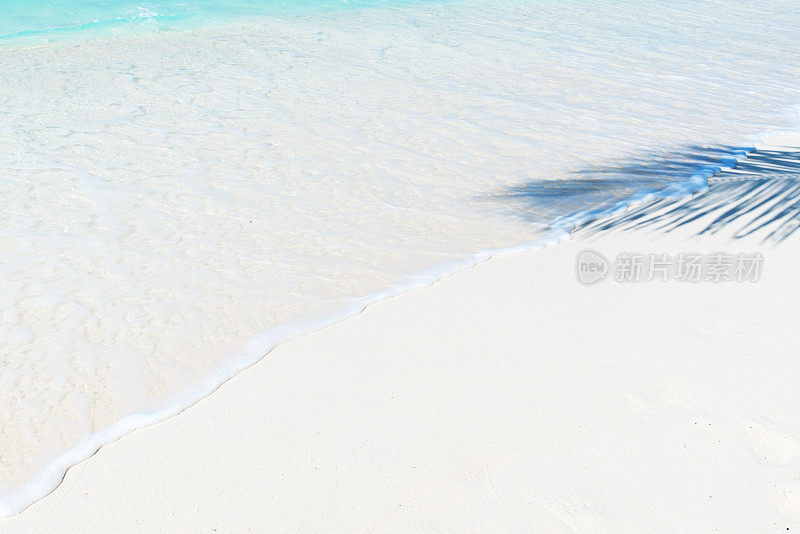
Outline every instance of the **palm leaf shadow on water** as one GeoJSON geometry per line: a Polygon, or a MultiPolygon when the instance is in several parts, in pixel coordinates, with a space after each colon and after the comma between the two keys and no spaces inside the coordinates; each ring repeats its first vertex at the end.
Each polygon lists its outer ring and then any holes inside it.
{"type": "Polygon", "coordinates": [[[602,166],[574,172],[579,178],[534,181],[507,190],[499,196],[517,209],[519,214],[537,222],[556,222],[560,213],[587,212],[588,221],[578,225],[572,233],[588,236],[612,230],[648,230],[670,232],[690,224],[698,224],[698,235],[713,234],[725,229],[735,238],[757,236],[766,244],[777,245],[796,232],[800,226],[800,150],[758,150],[733,147],[690,147],[670,155],[649,154],[621,165],[602,166]],[[699,172],[715,175],[708,180],[708,190],[688,198],[679,191],[671,190],[671,184],[685,182],[686,178],[699,172]],[[648,191],[661,191],[664,198],[637,205],[616,216],[603,217],[599,214],[640,193],[648,191]],[[736,167],[716,174],[720,167],[736,167]],[[736,163],[747,152],[748,158],[736,163]]]}

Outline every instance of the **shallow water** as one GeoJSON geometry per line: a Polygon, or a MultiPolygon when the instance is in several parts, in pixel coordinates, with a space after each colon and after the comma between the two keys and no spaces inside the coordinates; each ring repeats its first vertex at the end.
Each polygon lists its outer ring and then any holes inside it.
{"type": "Polygon", "coordinates": [[[410,3],[414,0],[179,0],[159,0],[144,2],[137,0],[54,0],[33,2],[29,0],[4,0],[0,14],[0,46],[24,42],[28,44],[40,44],[72,38],[82,39],[135,32],[172,30],[246,20],[250,17],[279,14],[308,12],[315,13],[356,9],[371,6],[397,6],[410,3]]]}
{"type": "MultiPolygon", "coordinates": [[[[0,516],[13,513],[56,486],[66,468],[127,431],[177,412],[288,337],[351,314],[375,299],[423,284],[485,258],[491,250],[532,247],[564,237],[575,212],[602,211],[650,193],[681,194],[704,186],[706,177],[738,157],[764,132],[797,126],[800,32],[799,9],[782,2],[763,2],[758,10],[739,2],[481,2],[411,3],[340,9],[310,4],[277,10],[254,4],[221,25],[194,24],[192,28],[118,27],[110,34],[77,30],[71,39],[42,44],[40,33],[9,37],[0,55],[0,246],[0,311],[0,516]]],[[[91,17],[51,17],[56,22],[19,24],[0,19],[3,34],[84,25],[91,17]]]]}

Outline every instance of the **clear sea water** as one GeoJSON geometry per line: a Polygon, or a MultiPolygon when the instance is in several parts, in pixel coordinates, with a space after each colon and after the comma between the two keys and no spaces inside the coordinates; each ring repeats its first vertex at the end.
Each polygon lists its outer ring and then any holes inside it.
{"type": "Polygon", "coordinates": [[[732,164],[766,134],[796,129],[800,99],[800,6],[793,2],[544,0],[419,2],[89,1],[37,2],[4,0],[0,5],[0,249],[0,516],[13,514],[56,487],[67,468],[123,434],[184,409],[282,341],[357,312],[370,302],[435,280],[502,251],[528,250],[565,238],[573,223],[651,195],[684,195],[704,187],[708,176],[732,164]]]}
{"type": "Polygon", "coordinates": [[[410,0],[200,0],[144,2],[129,0],[69,0],[32,2],[28,0],[4,0],[0,14],[0,40],[15,41],[26,38],[33,42],[53,41],[77,34],[78,39],[105,34],[135,31],[164,31],[202,25],[226,23],[250,17],[281,13],[315,12],[403,4],[410,0]]]}

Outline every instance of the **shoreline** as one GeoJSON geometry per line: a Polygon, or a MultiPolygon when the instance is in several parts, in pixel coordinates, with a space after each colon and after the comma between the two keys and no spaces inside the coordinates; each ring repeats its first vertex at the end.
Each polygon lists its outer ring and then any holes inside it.
{"type": "MultiPolygon", "coordinates": [[[[102,493],[100,500],[118,502],[132,497],[123,495],[136,479],[128,479],[130,483],[121,484],[122,493],[101,492],[97,488],[109,488],[115,480],[108,480],[114,468],[124,468],[125,475],[133,476],[138,473],[144,478],[139,482],[140,490],[137,491],[137,500],[142,499],[142,503],[153,503],[153,497],[165,498],[172,504],[172,513],[188,513],[189,503],[197,499],[207,502],[212,496],[213,488],[209,488],[208,492],[196,489],[194,493],[184,486],[188,479],[200,476],[197,471],[211,467],[218,479],[229,481],[241,479],[260,484],[260,491],[274,492],[275,481],[267,476],[251,476],[260,474],[256,463],[260,456],[271,459],[267,471],[281,472],[281,464],[309,467],[309,464],[297,463],[303,456],[297,456],[303,447],[290,447],[293,435],[290,421],[301,422],[306,416],[313,416],[328,409],[333,411],[327,425],[322,426],[340,438],[356,439],[358,437],[338,433],[336,428],[329,428],[338,424],[347,429],[348,419],[343,414],[357,415],[359,418],[370,420],[370,410],[358,411],[350,402],[350,397],[335,397],[332,406],[321,405],[317,401],[326,397],[308,396],[305,409],[301,403],[303,383],[299,375],[303,375],[304,370],[315,384],[347,389],[339,379],[335,380],[338,367],[334,364],[341,363],[345,368],[350,368],[354,373],[347,377],[355,381],[362,387],[350,393],[380,394],[380,388],[374,389],[378,385],[397,392],[405,390],[392,382],[395,377],[385,376],[383,369],[372,369],[368,360],[369,355],[381,356],[380,351],[375,352],[378,346],[392,357],[398,377],[403,377],[403,365],[404,358],[412,358],[418,372],[412,373],[419,380],[426,381],[431,371],[439,380],[429,380],[430,383],[419,389],[410,386],[421,398],[438,400],[449,406],[451,416],[460,423],[467,423],[465,416],[457,411],[458,405],[451,402],[459,398],[459,391],[447,382],[446,372],[452,372],[466,380],[472,386],[474,392],[476,389],[493,403],[494,411],[488,410],[484,415],[510,417],[512,415],[503,407],[516,404],[526,405],[518,388],[508,388],[506,392],[496,392],[485,390],[480,378],[491,377],[497,367],[481,362],[479,357],[481,353],[473,354],[469,361],[480,371],[477,375],[469,374],[469,370],[436,367],[436,362],[420,361],[415,351],[428,351],[438,355],[440,352],[449,358],[450,363],[458,365],[457,355],[450,352],[454,345],[468,351],[469,344],[464,344],[473,334],[477,345],[484,347],[484,350],[496,350],[498,354],[508,353],[520,355],[520,340],[493,337],[497,332],[487,332],[482,322],[492,325],[510,336],[514,331],[522,336],[530,338],[531,332],[509,330],[510,325],[521,325],[516,313],[503,309],[503,302],[496,301],[491,290],[502,293],[502,280],[519,280],[520,274],[538,272],[536,280],[527,280],[526,291],[519,295],[506,294],[522,311],[550,324],[558,339],[568,347],[561,346],[554,340],[534,347],[537,351],[552,350],[556,355],[569,356],[564,353],[567,347],[577,348],[586,353],[587,361],[575,360],[575,364],[590,365],[598,362],[601,354],[610,355],[601,348],[598,353],[586,352],[595,340],[611,342],[613,339],[604,339],[602,335],[593,338],[586,333],[571,331],[569,315],[565,312],[566,319],[562,325],[558,320],[558,314],[546,314],[549,305],[555,309],[565,311],[564,304],[557,301],[569,295],[580,297],[581,305],[619,307],[619,302],[614,301],[621,297],[644,307],[649,302],[671,302],[678,307],[675,295],[669,294],[669,289],[679,289],[678,296],[692,300],[697,308],[690,312],[699,319],[704,311],[712,314],[711,318],[705,318],[705,324],[713,329],[721,325],[713,320],[713,313],[721,312],[715,306],[673,283],[663,287],[644,283],[635,287],[644,295],[632,292],[626,286],[609,285],[614,283],[606,281],[600,293],[609,299],[601,302],[585,292],[591,288],[581,287],[575,279],[566,276],[563,271],[570,266],[569,276],[573,276],[570,263],[574,260],[574,253],[588,242],[592,248],[607,247],[610,251],[637,245],[641,247],[652,247],[657,244],[664,249],[679,249],[687,244],[711,253],[716,248],[732,247],[724,235],[702,235],[699,239],[684,228],[678,233],[653,235],[653,231],[633,231],[620,234],[611,229],[589,237],[572,238],[558,247],[550,247],[541,253],[530,252],[512,256],[497,257],[451,276],[422,289],[413,290],[371,305],[359,314],[334,324],[314,333],[290,340],[274,348],[269,355],[224,383],[218,390],[175,417],[140,430],[121,440],[105,446],[90,459],[70,469],[61,487],[20,514],[0,521],[0,530],[6,526],[5,524],[31,527],[31,522],[44,521],[44,515],[52,518],[56,506],[67,506],[70,511],[74,506],[91,508],[90,514],[94,520],[102,521],[104,511],[97,506],[102,503],[94,502],[92,507],[92,499],[86,500],[76,493],[76,488],[93,488],[91,494],[102,493]],[[196,445],[204,449],[196,450],[194,448],[184,451],[184,455],[189,452],[194,456],[188,463],[192,465],[173,465],[167,457],[158,457],[159,449],[156,444],[165,444],[173,453],[181,447],[181,442],[187,436],[197,440],[203,438],[196,428],[205,428],[209,433],[217,432],[223,435],[205,437],[215,444],[197,442],[196,445]],[[434,346],[438,343],[440,348],[436,350],[425,348],[418,340],[412,340],[403,335],[394,339],[400,346],[399,347],[386,346],[386,340],[382,340],[380,330],[397,333],[397,329],[408,328],[414,332],[428,331],[426,339],[434,346]],[[241,407],[262,405],[279,421],[282,416],[285,426],[277,429],[267,429],[268,419],[263,418],[263,414],[233,414],[226,406],[239,401],[241,407]],[[249,432],[250,445],[239,443],[240,447],[244,447],[244,458],[228,458],[224,445],[219,440],[226,436],[249,432]],[[172,484],[180,485],[193,497],[182,500],[177,495],[166,495],[166,486],[159,490],[148,487],[159,482],[152,477],[170,479],[172,484]],[[459,312],[459,306],[469,306],[474,314],[484,314],[471,329],[461,330],[458,324],[451,324],[446,317],[455,315],[474,322],[477,318],[467,315],[465,318],[463,310],[459,312]],[[258,403],[255,398],[266,393],[255,391],[258,383],[271,385],[276,389],[272,399],[261,399],[258,403]],[[229,474],[222,474],[222,467],[209,465],[217,455],[225,456],[227,462],[231,462],[229,474]],[[300,398],[292,398],[292,387],[279,382],[281,378],[269,373],[278,370],[283,378],[300,389],[300,398]],[[162,462],[148,474],[142,466],[137,470],[133,465],[137,464],[136,458],[141,462],[162,462]],[[286,405],[287,414],[274,413],[274,407],[268,406],[271,402],[286,405]],[[368,366],[372,372],[368,376],[360,376],[355,372],[360,365],[368,366]],[[225,431],[214,429],[214,422],[238,425],[225,431]],[[344,354],[333,358],[320,359],[320,355],[327,351],[340,352],[344,354]],[[544,302],[526,305],[523,296],[527,294],[528,300],[535,301],[544,295],[548,297],[544,302]],[[269,439],[283,440],[283,446],[273,451],[269,439]],[[432,322],[444,327],[442,332],[430,332],[432,322]],[[288,462],[281,462],[269,455],[282,453],[288,462]],[[450,391],[452,398],[437,396],[437,391],[450,391]],[[428,322],[421,322],[419,316],[433,313],[428,322]],[[225,417],[232,417],[234,421],[222,421],[225,417]],[[262,424],[253,424],[253,416],[262,424]],[[156,457],[149,460],[146,451],[156,457]],[[300,366],[299,370],[293,367],[295,361],[300,366]],[[291,405],[292,400],[297,400],[299,405],[291,405]],[[337,413],[336,402],[342,403],[337,413]],[[549,287],[551,279],[556,287],[549,287]],[[363,351],[354,357],[354,351],[363,351]],[[474,302],[477,293],[481,298],[474,302]],[[430,369],[426,365],[432,365],[436,368],[430,369]],[[315,371],[320,376],[314,377],[315,371]],[[359,341],[355,341],[353,338],[358,337],[359,341]],[[306,409],[312,410],[310,415],[306,409]]],[[[393,403],[383,398],[384,404],[366,402],[361,408],[373,408],[390,419],[372,422],[381,423],[387,435],[375,436],[368,432],[362,439],[373,442],[360,444],[380,457],[378,451],[383,450],[381,446],[391,445],[392,440],[387,438],[399,436],[401,431],[412,431],[416,420],[426,425],[427,431],[419,433],[418,438],[433,440],[431,443],[440,443],[437,439],[449,442],[449,446],[433,447],[445,456],[439,458],[441,464],[429,461],[424,477],[422,474],[413,475],[397,457],[384,456],[385,461],[373,464],[373,467],[395,471],[394,480],[407,489],[423,479],[430,483],[419,486],[423,490],[448,479],[441,471],[443,466],[451,466],[457,472],[463,474],[467,465],[476,465],[476,452],[472,451],[468,455],[470,459],[463,458],[461,463],[448,460],[448,455],[444,453],[461,450],[457,442],[452,440],[452,434],[442,435],[434,424],[436,417],[434,413],[429,413],[430,404],[419,400],[415,403],[393,403]],[[392,410],[386,410],[390,405],[400,415],[401,426],[392,426],[392,410]]],[[[328,461],[321,463],[329,469],[327,479],[319,480],[310,477],[308,480],[322,483],[321,485],[330,489],[332,484],[338,488],[343,481],[347,492],[332,510],[352,501],[353,493],[366,493],[360,497],[370,500],[371,514],[365,513],[360,522],[339,526],[370,528],[373,524],[365,524],[363,517],[378,517],[382,509],[385,512],[386,522],[380,524],[390,529],[392,520],[400,520],[400,518],[430,521],[431,516],[453,519],[441,507],[432,506],[426,509],[424,503],[415,502],[416,512],[398,512],[397,507],[391,508],[386,505],[391,502],[397,503],[397,492],[393,492],[378,481],[375,473],[361,473],[359,480],[365,484],[347,484],[347,476],[334,473],[345,463],[353,470],[352,459],[340,451],[338,457],[336,447],[312,447],[313,441],[302,441],[306,448],[315,450],[328,461]],[[371,496],[367,488],[384,491],[384,500],[381,503],[377,496],[371,496]],[[412,517],[403,516],[403,513],[413,513],[412,517]],[[363,486],[363,490],[357,490],[356,486],[363,486]]],[[[789,285],[779,294],[775,285],[767,285],[767,297],[779,304],[775,310],[782,313],[769,319],[778,325],[791,324],[792,313],[797,311],[797,303],[788,302],[787,297],[800,296],[798,285],[791,277],[791,259],[797,260],[797,238],[788,239],[779,248],[769,249],[769,254],[765,259],[767,263],[765,276],[776,276],[770,273],[770,269],[776,269],[774,272],[785,272],[784,281],[789,285]]],[[[785,468],[786,464],[797,461],[793,456],[798,436],[795,429],[787,421],[778,421],[775,417],[757,421],[757,431],[762,448],[766,447],[777,458],[776,464],[785,468]]],[[[732,322],[745,331],[751,326],[741,314],[748,309],[757,309],[766,314],[765,305],[759,301],[762,296],[757,289],[765,287],[758,284],[777,284],[779,278],[767,278],[754,285],[735,288],[740,291],[721,292],[718,286],[697,286],[698,292],[717,299],[728,299],[737,306],[727,312],[732,322]]],[[[545,525],[578,527],[600,526],[615,527],[607,515],[591,508],[578,507],[578,512],[565,514],[550,513],[539,517],[538,526],[545,525]]],[[[517,439],[501,439],[490,430],[500,431],[500,428],[495,428],[488,419],[483,422],[487,426],[477,433],[478,448],[484,455],[492,455],[504,448],[518,451],[521,442],[529,442],[530,436],[524,436],[523,428],[511,424],[502,427],[505,432],[514,431],[520,433],[517,439]]],[[[675,339],[673,342],[686,349],[699,339],[707,341],[712,338],[718,343],[714,345],[721,349],[736,351],[739,348],[716,338],[710,332],[689,325],[685,333],[686,339],[675,339]]],[[[246,526],[247,522],[274,517],[265,511],[253,507],[257,501],[249,501],[249,506],[246,503],[227,503],[242,511],[251,511],[241,519],[244,523],[229,525],[229,528],[246,526]]],[[[629,317],[640,324],[614,325],[622,329],[623,337],[634,337],[646,332],[657,337],[665,335],[646,328],[649,325],[640,323],[654,319],[644,314],[642,317],[629,317]]],[[[323,523],[305,524],[298,522],[300,518],[286,514],[283,516],[286,521],[282,526],[288,529],[305,526],[305,528],[327,526],[323,523]]],[[[789,343],[789,339],[770,339],[778,356],[790,346],[796,346],[796,343],[789,343]]],[[[459,492],[452,488],[443,492],[439,500],[430,499],[442,506],[459,492]]],[[[747,243],[748,250],[763,250],[759,243],[741,240],[734,242],[734,247],[747,243]]],[[[297,492],[293,501],[290,494],[276,497],[276,503],[285,498],[286,502],[305,502],[297,492]]],[[[787,499],[790,504],[798,498],[798,487],[790,486],[787,499]]],[[[503,375],[498,385],[516,384],[516,377],[503,375]]],[[[355,521],[351,515],[343,514],[341,517],[324,517],[320,514],[319,521],[345,520],[346,515],[355,521]]],[[[666,326],[675,329],[673,333],[679,332],[684,325],[671,323],[668,317],[662,319],[668,323],[666,326]]],[[[545,417],[532,422],[548,427],[556,422],[545,417]]],[[[467,438],[467,427],[457,425],[455,435],[467,438]]],[[[314,434],[314,428],[303,428],[306,433],[296,438],[301,441],[314,434]]],[[[531,490],[519,480],[507,484],[523,489],[531,490]]],[[[428,450],[421,446],[412,449],[423,458],[428,450]]],[[[580,381],[570,382],[568,376],[562,376],[573,387],[585,387],[580,381]]],[[[559,458],[555,451],[545,447],[540,452],[559,458]]],[[[678,417],[672,410],[663,409],[663,417],[678,417]]],[[[597,492],[588,492],[591,502],[598,502],[597,492]]],[[[524,359],[513,360],[521,369],[526,369],[524,359]]],[[[603,392],[602,383],[588,382],[597,388],[597,392],[603,392]]],[[[639,398],[631,406],[654,401],[639,398]]],[[[532,472],[534,465],[523,465],[525,474],[532,472]]],[[[197,514],[203,513],[204,524],[208,524],[207,510],[196,512],[197,514]]],[[[520,512],[519,516],[508,514],[510,518],[522,521],[525,518],[520,512]]],[[[221,523],[236,518],[214,516],[221,523]]],[[[130,520],[142,520],[131,509],[130,520]]],[[[602,435],[609,443],[616,443],[611,435],[602,435]]],[[[608,418],[615,415],[601,410],[600,416],[608,418]]],[[[586,480],[581,480],[577,473],[572,482],[588,483],[586,480]]],[[[591,330],[595,328],[590,322],[579,323],[591,330]]],[[[589,411],[590,406],[578,403],[576,407],[589,411]]],[[[481,479],[479,486],[484,483],[479,469],[475,480],[481,479]]],[[[799,144],[796,138],[791,138],[795,151],[799,144]]],[[[554,365],[552,362],[537,361],[546,367],[554,365]]],[[[548,392],[556,395],[560,390],[551,388],[548,392]]],[[[785,330],[785,337],[790,338],[792,335],[789,329],[785,330]]],[[[476,496],[477,501],[471,504],[486,503],[476,496]]],[[[671,382],[666,385],[674,389],[678,386],[671,382]]],[[[471,404],[475,399],[464,393],[471,404]]],[[[422,529],[432,525],[424,522],[421,524],[422,529]]],[[[562,488],[559,490],[568,494],[572,491],[562,488]]],[[[673,373],[677,371],[667,366],[666,370],[673,373]]],[[[767,517],[766,512],[760,514],[759,519],[767,517]]],[[[614,359],[603,362],[603,365],[609,365],[614,359]]],[[[618,310],[623,317],[627,315],[624,310],[618,310]]],[[[489,514],[494,520],[500,520],[496,515],[489,514]]],[[[625,463],[619,463],[618,467],[625,468],[625,463]]],[[[213,478],[203,479],[210,484],[213,478]]],[[[301,483],[294,491],[301,491],[301,483]]],[[[676,411],[679,415],[686,406],[676,411]]],[[[672,399],[678,406],[682,402],[672,399]]],[[[693,510],[699,514],[703,508],[693,510]]],[[[710,405],[698,404],[707,409],[710,405]]],[[[622,343],[630,349],[633,345],[622,343]]],[[[685,312],[685,304],[679,308],[685,312]]],[[[546,334],[535,328],[538,334],[546,334]]],[[[704,436],[692,436],[698,440],[704,436]]],[[[720,483],[721,479],[709,479],[720,483]]],[[[481,486],[479,493],[487,489],[481,486]]],[[[247,494],[254,500],[255,494],[247,494]]],[[[536,368],[527,368],[530,373],[536,368]]],[[[474,409],[479,409],[480,405],[474,405],[474,409]]],[[[401,504],[410,502],[408,500],[401,501],[401,504]]],[[[637,434],[637,439],[645,439],[637,434]]],[[[555,480],[550,480],[558,488],[555,480]]],[[[677,494],[669,494],[678,499],[677,494]]],[[[80,508],[73,511],[79,514],[80,508]]],[[[544,470],[546,466],[537,465],[544,470]]],[[[658,362],[661,365],[666,365],[665,362],[658,362]]],[[[597,369],[609,369],[602,366],[597,369]]],[[[727,380],[734,379],[726,375],[727,380]]],[[[512,476],[506,471],[505,476],[512,476]]],[[[736,453],[741,453],[741,450],[735,450],[736,453]]],[[[729,435],[733,435],[729,427],[729,435]]],[[[701,452],[708,453],[704,448],[701,452]]],[[[521,376],[531,376],[524,373],[521,376]]],[[[208,503],[213,510],[214,506],[208,503]]]]}
{"type": "MultiPolygon", "coordinates": [[[[536,240],[499,249],[483,250],[464,260],[455,261],[431,271],[419,274],[406,281],[397,283],[383,291],[357,299],[348,307],[330,317],[309,321],[290,323],[261,334],[246,343],[249,348],[246,355],[231,359],[226,365],[206,377],[205,385],[189,395],[175,400],[155,412],[139,413],[124,417],[108,427],[89,435],[86,440],[50,463],[40,477],[23,485],[13,498],[0,498],[0,520],[17,515],[58,488],[68,470],[96,454],[98,450],[136,431],[173,418],[215,392],[226,383],[270,355],[275,348],[296,338],[314,333],[356,316],[371,306],[407,293],[420,290],[494,259],[511,255],[536,253],[572,240],[574,236],[566,228],[577,228],[620,216],[631,210],[655,201],[672,200],[687,200],[707,189],[708,179],[734,168],[725,164],[725,158],[698,170],[689,180],[675,187],[632,197],[613,206],[574,214],[556,221],[551,229],[536,240]],[[691,180],[704,180],[706,186],[695,185],[691,193],[679,194],[680,189],[690,188],[691,180]]],[[[771,146],[771,142],[787,139],[799,145],[795,134],[783,134],[769,137],[750,152],[732,153],[728,156],[738,156],[737,162],[744,161],[749,153],[771,146]]]]}

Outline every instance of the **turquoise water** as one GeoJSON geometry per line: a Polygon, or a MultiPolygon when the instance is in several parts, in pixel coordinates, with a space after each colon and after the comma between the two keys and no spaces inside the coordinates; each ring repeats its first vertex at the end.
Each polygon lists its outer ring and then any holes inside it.
{"type": "Polygon", "coordinates": [[[135,26],[145,24],[161,26],[173,24],[179,21],[188,19],[199,14],[201,5],[187,2],[157,2],[153,3],[124,0],[101,2],[93,1],[47,2],[13,1],[3,3],[3,9],[0,13],[0,39],[7,40],[38,36],[45,37],[84,31],[135,26]]]}
{"type": "Polygon", "coordinates": [[[81,0],[37,2],[29,0],[8,0],[0,3],[0,41],[13,42],[20,40],[53,40],[71,36],[109,32],[116,33],[134,30],[169,30],[183,28],[187,26],[229,22],[248,17],[273,13],[344,9],[380,5],[389,2],[378,0],[198,0],[145,2],[133,0],[113,0],[103,1],[81,0]]]}

